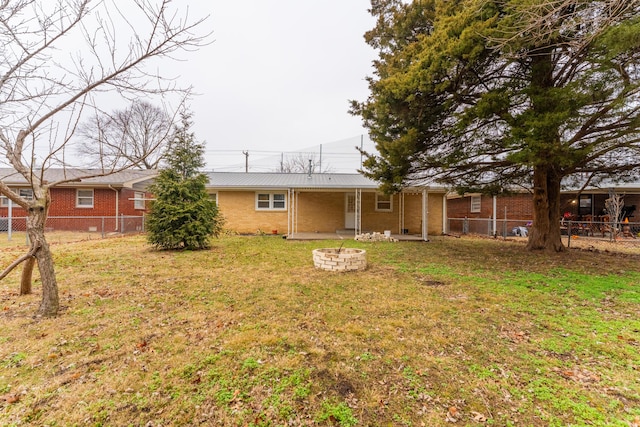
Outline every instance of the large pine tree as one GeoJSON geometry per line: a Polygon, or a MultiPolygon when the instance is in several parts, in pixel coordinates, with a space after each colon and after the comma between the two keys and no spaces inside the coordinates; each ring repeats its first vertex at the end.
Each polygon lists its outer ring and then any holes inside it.
{"type": "Polygon", "coordinates": [[[561,251],[559,202],[561,185],[574,180],[595,182],[599,179],[637,177],[640,166],[640,0],[415,0],[409,3],[402,0],[372,0],[372,14],[377,17],[377,25],[365,36],[368,43],[379,51],[379,59],[374,63],[375,75],[369,79],[370,95],[366,102],[353,102],[352,113],[361,115],[380,154],[369,156],[364,165],[365,174],[382,182],[389,191],[421,181],[438,181],[461,191],[481,191],[493,194],[519,187],[531,188],[534,219],[527,248],[561,251]]]}
{"type": "Polygon", "coordinates": [[[210,247],[211,238],[219,235],[223,222],[216,205],[206,192],[207,176],[198,171],[204,166],[204,144],[196,142],[194,134],[190,130],[191,125],[190,114],[181,113],[181,124],[175,128],[174,135],[166,159],[167,166],[161,170],[154,184],[150,189],[154,196],[147,222],[147,236],[149,243],[160,249],[185,249],[196,250],[210,247]]]}

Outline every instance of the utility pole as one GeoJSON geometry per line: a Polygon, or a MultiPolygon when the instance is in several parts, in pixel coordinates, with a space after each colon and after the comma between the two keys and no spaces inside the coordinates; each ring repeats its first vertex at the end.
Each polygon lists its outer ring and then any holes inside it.
{"type": "Polygon", "coordinates": [[[245,173],[248,173],[249,166],[248,162],[249,154],[249,150],[241,152],[245,155],[245,173]]]}

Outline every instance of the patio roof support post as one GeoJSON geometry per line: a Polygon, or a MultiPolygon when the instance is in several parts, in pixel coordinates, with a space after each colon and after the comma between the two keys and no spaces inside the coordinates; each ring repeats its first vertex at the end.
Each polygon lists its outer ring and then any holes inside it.
{"type": "Polygon", "coordinates": [[[291,192],[291,188],[289,188],[287,198],[288,196],[287,211],[287,235],[288,237],[292,237],[291,215],[292,205],[291,207],[292,201],[291,192]]]}
{"type": "Polygon", "coordinates": [[[422,230],[421,230],[423,241],[428,241],[428,190],[423,188],[422,195],[422,230]]]}
{"type": "Polygon", "coordinates": [[[404,234],[405,222],[405,193],[401,191],[398,195],[399,203],[399,233],[400,235],[404,234]]]}
{"type": "Polygon", "coordinates": [[[361,214],[362,196],[362,191],[358,187],[355,191],[355,236],[362,234],[362,223],[361,225],[362,218],[361,214]]]}
{"type": "Polygon", "coordinates": [[[295,189],[289,187],[288,192],[287,219],[287,237],[293,237],[296,232],[296,221],[295,221],[297,213],[296,198],[296,194],[295,189]]]}
{"type": "Polygon", "coordinates": [[[446,234],[449,233],[448,219],[447,204],[447,194],[449,193],[445,193],[442,197],[442,234],[446,234]]]}

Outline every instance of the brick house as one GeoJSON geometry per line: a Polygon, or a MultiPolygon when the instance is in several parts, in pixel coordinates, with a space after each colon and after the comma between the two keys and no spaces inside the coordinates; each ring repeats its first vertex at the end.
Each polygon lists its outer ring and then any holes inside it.
{"type": "MultiPolygon", "coordinates": [[[[462,222],[456,220],[468,218],[472,225],[474,220],[487,219],[493,218],[494,206],[495,202],[496,219],[500,221],[509,220],[506,228],[510,231],[513,227],[522,226],[533,220],[532,192],[524,191],[516,194],[494,197],[489,195],[473,194],[458,195],[450,194],[447,200],[447,209],[450,225],[450,231],[458,232],[462,222]]],[[[628,183],[626,184],[614,184],[606,188],[588,187],[582,190],[574,189],[563,189],[560,198],[560,213],[563,217],[575,220],[584,220],[589,217],[594,221],[601,220],[605,212],[605,201],[609,196],[610,191],[615,191],[617,195],[623,196],[624,204],[623,219],[627,218],[631,222],[640,222],[640,189],[640,183],[628,183]]],[[[479,226],[483,229],[474,231],[485,233],[484,226],[479,226]]]]}
{"type": "MultiPolygon", "coordinates": [[[[46,227],[51,230],[102,231],[112,232],[117,231],[133,231],[142,229],[142,218],[146,211],[149,195],[145,189],[150,180],[156,175],[158,171],[142,170],[129,170],[102,177],[82,178],[82,176],[95,175],[98,171],[81,169],[56,169],[52,168],[45,171],[44,178],[47,182],[55,182],[76,176],[80,178],[71,182],[66,182],[51,188],[51,200],[46,227]]],[[[9,217],[12,217],[12,230],[25,230],[24,219],[26,212],[20,207],[11,203],[7,197],[0,197],[0,230],[6,231],[9,217]]],[[[17,193],[26,198],[33,198],[33,191],[24,178],[12,169],[0,169],[0,179],[17,193]]]]}
{"type": "Polygon", "coordinates": [[[561,214],[565,215],[570,214],[573,219],[582,219],[586,216],[598,217],[604,214],[605,206],[605,202],[609,197],[610,190],[623,197],[624,204],[623,213],[623,219],[627,218],[630,222],[640,222],[640,182],[635,183],[615,184],[608,188],[588,188],[582,191],[574,190],[563,191],[561,195],[561,214]]]}
{"type": "Polygon", "coordinates": [[[439,187],[408,188],[398,194],[386,195],[379,192],[377,183],[359,174],[343,174],[327,173],[317,174],[295,173],[251,173],[213,172],[207,174],[209,181],[207,188],[226,220],[225,227],[236,232],[252,234],[258,232],[285,234],[292,237],[299,233],[334,233],[340,230],[349,230],[354,233],[390,230],[393,234],[418,235],[426,240],[428,235],[440,235],[444,231],[446,215],[446,189],[439,187]]]}
{"type": "MultiPolygon", "coordinates": [[[[374,231],[417,236],[426,240],[428,235],[441,235],[445,229],[446,211],[446,190],[440,187],[409,188],[398,194],[386,195],[379,192],[377,183],[359,174],[334,174],[210,172],[207,191],[216,202],[226,221],[225,228],[243,234],[253,234],[257,232],[284,234],[294,237],[299,233],[334,233],[341,230],[355,234],[374,231]]],[[[144,191],[152,182],[157,172],[151,171],[130,170],[104,177],[88,178],[62,184],[51,189],[51,202],[47,227],[52,230],[117,231],[131,231],[140,229],[150,195],[144,191]]],[[[33,194],[25,180],[10,169],[0,169],[0,178],[17,192],[27,197],[33,194]]],[[[90,174],[90,171],[48,169],[44,177],[51,182],[62,179],[63,174],[90,174]]],[[[24,230],[17,221],[25,216],[25,211],[14,205],[10,213],[15,220],[12,230],[24,230]]],[[[0,227],[9,215],[9,200],[3,197],[0,203],[0,227]]]]}
{"type": "MultiPolygon", "coordinates": [[[[494,202],[492,196],[479,194],[471,194],[462,196],[450,194],[447,201],[447,210],[449,218],[493,218],[494,202]]],[[[532,219],[532,194],[528,192],[524,193],[519,193],[507,196],[500,196],[496,198],[496,211],[498,219],[508,218],[527,221],[532,219]]]]}

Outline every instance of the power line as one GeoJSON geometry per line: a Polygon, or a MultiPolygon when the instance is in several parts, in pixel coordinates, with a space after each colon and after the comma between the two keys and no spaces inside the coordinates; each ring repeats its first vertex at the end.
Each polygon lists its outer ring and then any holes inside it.
{"type": "Polygon", "coordinates": [[[208,161],[208,168],[218,171],[280,171],[283,156],[314,156],[318,163],[323,165],[322,170],[354,172],[362,166],[362,156],[360,149],[370,152],[375,152],[375,147],[372,141],[367,137],[362,135],[294,150],[254,150],[250,149],[240,150],[211,148],[205,150],[205,156],[208,161]],[[344,149],[347,144],[353,145],[353,150],[345,151],[344,149]],[[229,163],[229,157],[235,157],[240,161],[229,163]],[[252,162],[247,161],[250,154],[252,158],[252,162]],[[239,160],[244,156],[243,163],[239,160]]]}

